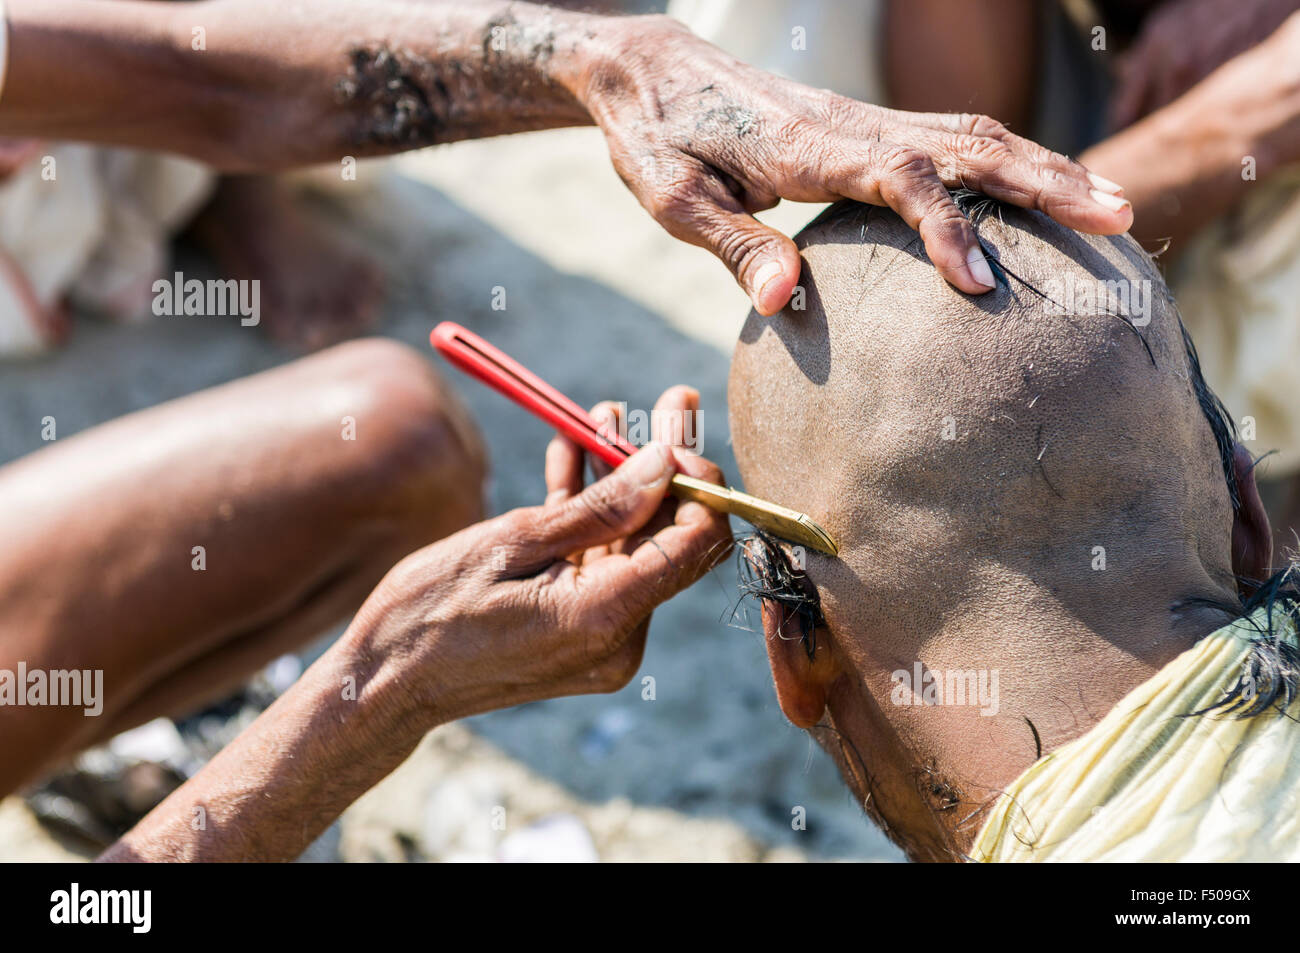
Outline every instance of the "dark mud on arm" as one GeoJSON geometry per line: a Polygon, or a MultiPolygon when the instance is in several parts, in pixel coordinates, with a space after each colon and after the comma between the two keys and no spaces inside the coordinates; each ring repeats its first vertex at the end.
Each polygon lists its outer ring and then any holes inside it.
{"type": "Polygon", "coordinates": [[[389,43],[355,45],[348,52],[349,70],[334,87],[337,101],[355,112],[351,136],[354,145],[385,150],[417,148],[434,144],[536,129],[585,124],[591,121],[584,108],[552,74],[552,66],[564,57],[579,58],[583,38],[577,29],[562,26],[550,16],[525,23],[506,13],[490,17],[479,32],[458,36],[447,30],[429,44],[440,52],[437,57],[389,43]]]}

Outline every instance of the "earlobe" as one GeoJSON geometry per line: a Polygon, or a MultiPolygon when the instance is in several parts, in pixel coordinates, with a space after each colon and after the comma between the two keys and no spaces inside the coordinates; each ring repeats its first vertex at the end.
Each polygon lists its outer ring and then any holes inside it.
{"type": "Polygon", "coordinates": [[[1233,571],[1239,578],[1258,581],[1266,579],[1271,574],[1272,552],[1272,534],[1270,524],[1257,487],[1254,472],[1254,462],[1246,449],[1239,442],[1234,449],[1234,470],[1240,502],[1234,517],[1232,533],[1232,557],[1233,571]]]}
{"type": "Polygon", "coordinates": [[[814,650],[810,656],[798,613],[769,598],[762,601],[763,628],[768,655],[779,703],[786,717],[799,728],[810,729],[822,720],[831,687],[839,673],[832,646],[822,627],[809,634],[814,650]]]}

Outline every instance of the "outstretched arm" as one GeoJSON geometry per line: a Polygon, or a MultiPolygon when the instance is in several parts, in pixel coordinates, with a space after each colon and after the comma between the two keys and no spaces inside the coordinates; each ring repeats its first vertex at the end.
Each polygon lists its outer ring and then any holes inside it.
{"type": "MultiPolygon", "coordinates": [[[[718,483],[722,474],[713,463],[660,445],[647,447],[611,475],[583,489],[584,454],[568,439],[556,436],[546,456],[547,503],[480,523],[408,556],[392,570],[363,606],[347,632],[258,720],[104,854],[103,861],[224,860],[290,860],[298,856],[348,805],[399,765],[432,728],[468,715],[545,698],[617,690],[638,670],[653,608],[693,583],[730,551],[728,518],[700,505],[664,499],[673,470],[718,483]]],[[[656,407],[679,414],[698,410],[698,396],[686,388],[673,388],[656,407]]],[[[680,442],[666,425],[658,436],[680,442]]]]}
{"type": "Polygon", "coordinates": [[[584,33],[574,27],[580,16],[537,6],[391,0],[318,0],[309,4],[269,4],[259,0],[215,0],[178,4],[132,0],[8,0],[10,63],[0,108],[0,127],[6,135],[83,140],[185,153],[229,171],[264,171],[356,156],[384,154],[436,143],[542,128],[591,123],[575,96],[584,33]]]}
{"type": "MultiPolygon", "coordinates": [[[[1207,76],[1170,66],[1164,70],[1175,80],[1189,78],[1186,90],[1158,82],[1163,73],[1142,74],[1120,90],[1119,107],[1122,118],[1128,120],[1136,111],[1130,105],[1155,101],[1159,107],[1083,154],[1088,166],[1124,182],[1136,213],[1133,235],[1150,246],[1168,239],[1175,255],[1198,230],[1242,201],[1258,183],[1300,160],[1300,13],[1295,12],[1259,43],[1235,54],[1211,71],[1202,57],[1193,64],[1207,76]]],[[[1148,48],[1181,50],[1191,45],[1190,23],[1160,19],[1152,38],[1134,52],[1146,53],[1148,48]]],[[[1225,3],[1210,3],[1211,12],[1222,12],[1225,3]]],[[[1159,58],[1152,53],[1146,57],[1161,66],[1159,58]]]]}
{"type": "Polygon", "coordinates": [[[605,134],[616,170],[643,205],[673,236],[709,250],[727,265],[762,314],[773,314],[789,301],[801,269],[794,242],[752,217],[783,199],[818,203],[844,198],[891,207],[918,231],[939,274],[965,293],[987,292],[995,283],[971,227],[946,190],[959,185],[1047,213],[1062,223],[1087,232],[1118,233],[1132,224],[1132,210],[1115,185],[1091,177],[1081,165],[1015,135],[987,116],[899,112],[800,85],[742,64],[666,17],[609,17],[563,11],[526,3],[476,3],[465,0],[316,0],[309,4],[268,4],[261,0],[208,0],[174,5],[127,0],[10,0],[10,83],[0,102],[0,134],[79,139],[181,152],[231,170],[263,170],[392,152],[460,139],[595,122],[605,134]]]}

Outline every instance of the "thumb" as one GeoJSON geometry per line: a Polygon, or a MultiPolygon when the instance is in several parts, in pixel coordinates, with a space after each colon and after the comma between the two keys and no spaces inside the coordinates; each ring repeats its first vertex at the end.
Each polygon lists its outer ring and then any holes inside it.
{"type": "Polygon", "coordinates": [[[748,295],[755,309],[763,316],[775,314],[788,303],[800,276],[801,264],[797,247],[790,238],[742,211],[734,211],[704,201],[693,208],[687,221],[682,224],[680,237],[709,250],[725,264],[748,295]]]}
{"type": "Polygon", "coordinates": [[[583,549],[610,543],[629,535],[646,525],[662,503],[675,469],[667,449],[659,443],[649,443],[610,475],[592,484],[575,496],[552,508],[540,528],[536,542],[547,558],[553,560],[583,549]]]}

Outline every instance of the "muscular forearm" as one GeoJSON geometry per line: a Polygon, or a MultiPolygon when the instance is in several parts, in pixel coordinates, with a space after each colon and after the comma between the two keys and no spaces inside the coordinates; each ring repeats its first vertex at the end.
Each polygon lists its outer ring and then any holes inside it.
{"type": "Polygon", "coordinates": [[[261,170],[395,152],[440,142],[590,122],[578,99],[600,48],[602,18],[519,3],[477,3],[460,0],[320,0],[307,4],[280,4],[254,0],[215,0],[178,4],[91,0],[9,0],[11,64],[0,108],[0,131],[7,135],[72,139],[181,152],[231,170],[261,170]]]}
{"type": "Polygon", "coordinates": [[[371,651],[364,633],[354,625],[293,687],[199,773],[171,795],[99,859],[110,862],[211,861],[289,861],[300,855],[351,803],[399,765],[437,720],[431,712],[417,707],[396,673],[400,662],[371,651]]]}

